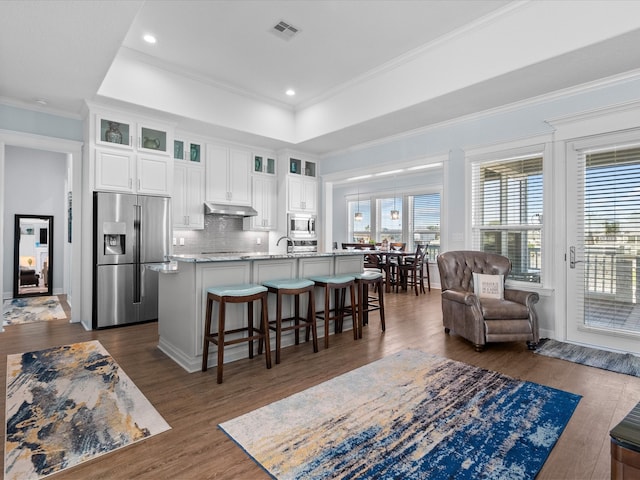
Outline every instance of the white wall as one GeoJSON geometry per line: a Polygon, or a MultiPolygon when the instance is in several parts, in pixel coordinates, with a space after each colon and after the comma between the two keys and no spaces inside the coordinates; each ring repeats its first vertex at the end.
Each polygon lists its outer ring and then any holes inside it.
{"type": "MultiPolygon", "coordinates": [[[[470,223],[471,219],[467,162],[466,157],[468,151],[482,147],[543,137],[553,138],[555,129],[551,124],[553,120],[590,111],[595,111],[640,100],[640,78],[637,74],[594,85],[585,86],[493,111],[464,118],[372,143],[329,155],[319,162],[321,176],[335,182],[342,176],[351,176],[355,168],[364,173],[368,170],[410,162],[418,158],[444,157],[442,189],[441,251],[472,248],[470,223]]],[[[537,309],[539,315],[541,336],[564,339],[565,308],[564,251],[553,251],[554,247],[565,244],[566,224],[564,220],[565,198],[559,195],[549,195],[545,200],[549,215],[545,215],[545,229],[547,257],[555,260],[548,264],[547,281],[541,286],[527,286],[527,289],[538,291],[541,299],[537,309]]],[[[345,232],[344,212],[346,208],[344,193],[334,186],[333,204],[334,216],[334,238],[339,239],[341,232],[345,232]]],[[[545,183],[554,184],[554,175],[550,170],[545,178],[545,183]]],[[[558,156],[552,162],[564,161],[558,156]]],[[[360,188],[367,189],[366,184],[362,182],[360,188]]]]}
{"type": "Polygon", "coordinates": [[[4,298],[12,298],[13,280],[14,231],[14,214],[50,215],[54,216],[53,240],[54,244],[53,261],[53,292],[57,294],[64,293],[64,250],[67,227],[65,220],[65,182],[67,174],[67,159],[66,154],[12,146],[5,146],[5,179],[3,187],[4,197],[4,229],[3,274],[4,298]]]}

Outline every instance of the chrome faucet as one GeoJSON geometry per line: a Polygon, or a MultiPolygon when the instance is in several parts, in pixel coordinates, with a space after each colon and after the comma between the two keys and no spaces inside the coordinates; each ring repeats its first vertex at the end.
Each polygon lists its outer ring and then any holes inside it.
{"type": "Polygon", "coordinates": [[[293,241],[290,237],[286,236],[283,236],[279,238],[276,243],[276,246],[279,246],[280,241],[284,239],[288,240],[287,241],[287,253],[292,253],[293,247],[293,241]]]}

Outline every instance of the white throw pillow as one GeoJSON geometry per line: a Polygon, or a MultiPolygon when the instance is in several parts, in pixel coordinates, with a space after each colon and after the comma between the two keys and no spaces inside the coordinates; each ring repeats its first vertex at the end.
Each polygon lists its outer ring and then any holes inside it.
{"type": "Polygon", "coordinates": [[[504,299],[504,275],[494,275],[473,273],[474,285],[474,294],[480,298],[485,298],[504,299]]]}

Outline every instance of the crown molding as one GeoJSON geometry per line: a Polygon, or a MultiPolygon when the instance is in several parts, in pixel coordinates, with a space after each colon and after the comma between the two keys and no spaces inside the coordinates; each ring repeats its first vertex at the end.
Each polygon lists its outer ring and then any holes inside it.
{"type": "MultiPolygon", "coordinates": [[[[570,87],[491,109],[466,115],[442,122],[429,125],[386,137],[382,137],[372,141],[366,142],[323,154],[321,158],[327,158],[337,155],[355,152],[418,136],[444,128],[463,123],[482,120],[492,116],[511,113],[529,107],[536,106],[559,99],[587,93],[633,81],[640,80],[640,68],[628,72],[570,87]]],[[[575,119],[577,114],[570,114],[554,119],[545,119],[545,123],[555,124],[565,119],[575,119]]],[[[582,114],[594,116],[610,110],[611,105],[582,114]]],[[[625,103],[625,105],[640,103],[635,101],[625,103]]],[[[533,135],[539,135],[547,132],[534,132],[533,135]]]]}

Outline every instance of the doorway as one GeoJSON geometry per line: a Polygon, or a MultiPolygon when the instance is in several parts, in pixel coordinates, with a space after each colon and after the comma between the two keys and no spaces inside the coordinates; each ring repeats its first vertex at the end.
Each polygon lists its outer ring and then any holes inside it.
{"type": "MultiPolygon", "coordinates": [[[[72,217],[70,213],[70,209],[63,195],[61,202],[65,211],[60,216],[62,222],[58,222],[57,234],[63,235],[56,243],[56,249],[61,250],[61,260],[56,263],[57,274],[63,278],[58,282],[54,281],[54,285],[59,284],[62,293],[66,293],[68,302],[72,309],[70,322],[79,322],[83,315],[90,311],[90,304],[86,299],[90,292],[85,293],[83,289],[82,246],[81,224],[83,211],[81,205],[74,205],[72,217]]],[[[64,169],[65,173],[63,190],[82,196],[82,142],[16,132],[1,131],[0,136],[0,185],[5,189],[10,185],[19,184],[13,180],[9,182],[6,175],[6,154],[13,146],[61,154],[64,161],[64,169]]],[[[0,250],[4,253],[0,264],[0,290],[5,298],[11,298],[13,282],[13,213],[7,213],[8,198],[6,194],[0,196],[0,230],[4,233],[0,238],[0,250]]],[[[32,170],[19,180],[24,195],[28,195],[35,188],[34,181],[43,177],[41,173],[32,170]]],[[[48,187],[41,187],[41,191],[47,191],[48,187]]]]}
{"type": "Polygon", "coordinates": [[[633,137],[622,136],[595,138],[574,144],[568,149],[567,175],[569,187],[567,200],[568,218],[576,218],[567,227],[567,290],[568,294],[567,339],[571,341],[640,354],[640,147],[637,134],[633,137]]]}

